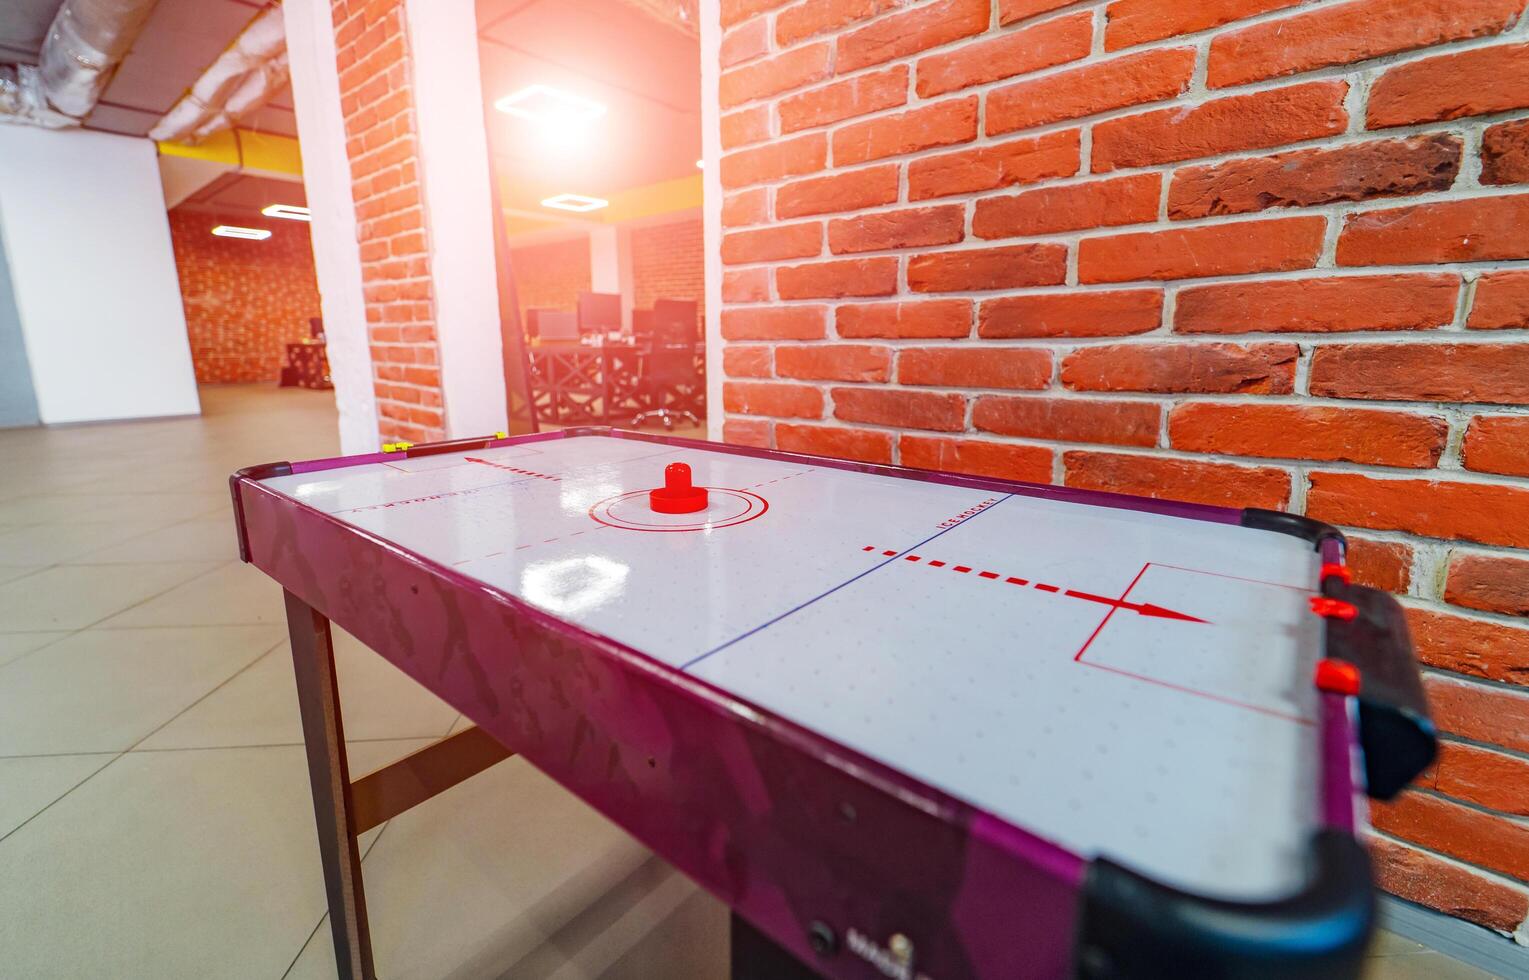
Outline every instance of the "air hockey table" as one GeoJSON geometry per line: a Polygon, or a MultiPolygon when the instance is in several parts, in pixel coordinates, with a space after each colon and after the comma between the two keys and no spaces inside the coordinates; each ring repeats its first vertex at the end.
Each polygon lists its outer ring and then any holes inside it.
{"type": "Polygon", "coordinates": [[[1065,976],[1354,976],[1375,914],[1362,796],[1390,797],[1431,761],[1435,741],[1400,608],[1388,595],[1350,583],[1341,534],[1307,518],[858,463],[605,429],[424,444],[370,455],[249,467],[231,478],[241,555],[284,587],[339,974],[373,976],[357,835],[513,753],[536,766],[731,906],[733,977],[935,980],[1065,976]],[[335,622],[477,724],[392,766],[352,781],[346,762],[329,624],[335,622]],[[655,509],[651,489],[680,486],[683,468],[706,494],[700,510],[655,509]]]}

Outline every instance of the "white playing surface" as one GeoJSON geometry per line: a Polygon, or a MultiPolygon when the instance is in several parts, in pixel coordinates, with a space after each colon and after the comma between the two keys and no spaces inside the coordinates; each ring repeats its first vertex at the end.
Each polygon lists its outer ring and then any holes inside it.
{"type": "Polygon", "coordinates": [[[1311,673],[1319,621],[1305,609],[1319,569],[1310,545],[1286,534],[608,437],[580,437],[267,479],[265,485],[694,674],[1085,856],[1105,854],[1168,883],[1223,896],[1266,900],[1299,886],[1306,838],[1316,820],[1317,740],[1311,673]],[[703,514],[658,516],[635,491],[657,486],[671,461],[689,462],[697,484],[717,489],[703,514]],[[1142,614],[1148,604],[1205,621],[1142,614]]]}

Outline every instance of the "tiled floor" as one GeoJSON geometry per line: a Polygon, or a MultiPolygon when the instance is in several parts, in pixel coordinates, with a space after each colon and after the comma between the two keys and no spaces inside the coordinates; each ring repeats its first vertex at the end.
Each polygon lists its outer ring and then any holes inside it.
{"type": "MultiPolygon", "coordinates": [[[[0,977],[313,978],[334,975],[294,690],[276,586],[236,560],[225,479],[237,467],[275,459],[325,456],[336,452],[333,406],[328,394],[293,390],[205,388],[203,418],[0,432],[0,783],[0,977]]],[[[368,834],[364,871],[379,972],[389,978],[712,978],[726,975],[726,912],[720,905],[524,763],[511,759],[368,834]]],[[[353,770],[362,773],[452,731],[459,715],[342,634],[336,653],[353,770]]],[[[1465,978],[1485,975],[1395,936],[1382,935],[1371,953],[1368,978],[1465,978]]]]}

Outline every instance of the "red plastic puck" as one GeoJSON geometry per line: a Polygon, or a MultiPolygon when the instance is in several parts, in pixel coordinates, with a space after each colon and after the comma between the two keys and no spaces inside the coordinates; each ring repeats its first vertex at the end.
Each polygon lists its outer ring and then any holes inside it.
{"type": "Polygon", "coordinates": [[[706,509],[709,503],[709,495],[706,488],[693,486],[691,470],[687,463],[675,462],[665,468],[665,486],[649,491],[650,507],[654,512],[668,514],[692,513],[706,509]]]}
{"type": "Polygon", "coordinates": [[[1317,663],[1314,678],[1315,686],[1321,691],[1353,697],[1359,693],[1361,681],[1360,673],[1354,665],[1347,662],[1324,658],[1317,663]]]}
{"type": "Polygon", "coordinates": [[[1351,583],[1351,573],[1349,568],[1345,565],[1338,563],[1324,563],[1321,568],[1320,577],[1325,580],[1330,577],[1336,577],[1345,583],[1351,583]]]}
{"type": "Polygon", "coordinates": [[[1334,618],[1347,621],[1352,620],[1356,617],[1358,610],[1353,604],[1334,598],[1319,596],[1314,596],[1309,599],[1310,609],[1318,615],[1329,618],[1334,618]]]}

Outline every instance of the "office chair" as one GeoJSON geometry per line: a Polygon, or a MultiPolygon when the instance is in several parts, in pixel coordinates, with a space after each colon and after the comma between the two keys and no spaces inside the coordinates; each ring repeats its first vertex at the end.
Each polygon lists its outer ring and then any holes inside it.
{"type": "Polygon", "coordinates": [[[700,375],[695,362],[695,320],[693,311],[689,316],[662,316],[656,308],[652,316],[653,346],[645,356],[639,388],[653,407],[635,414],[630,425],[638,428],[651,418],[658,418],[667,430],[673,429],[675,419],[683,419],[694,425],[700,425],[699,417],[687,410],[670,408],[666,403],[673,400],[676,387],[700,385],[700,375]]]}

